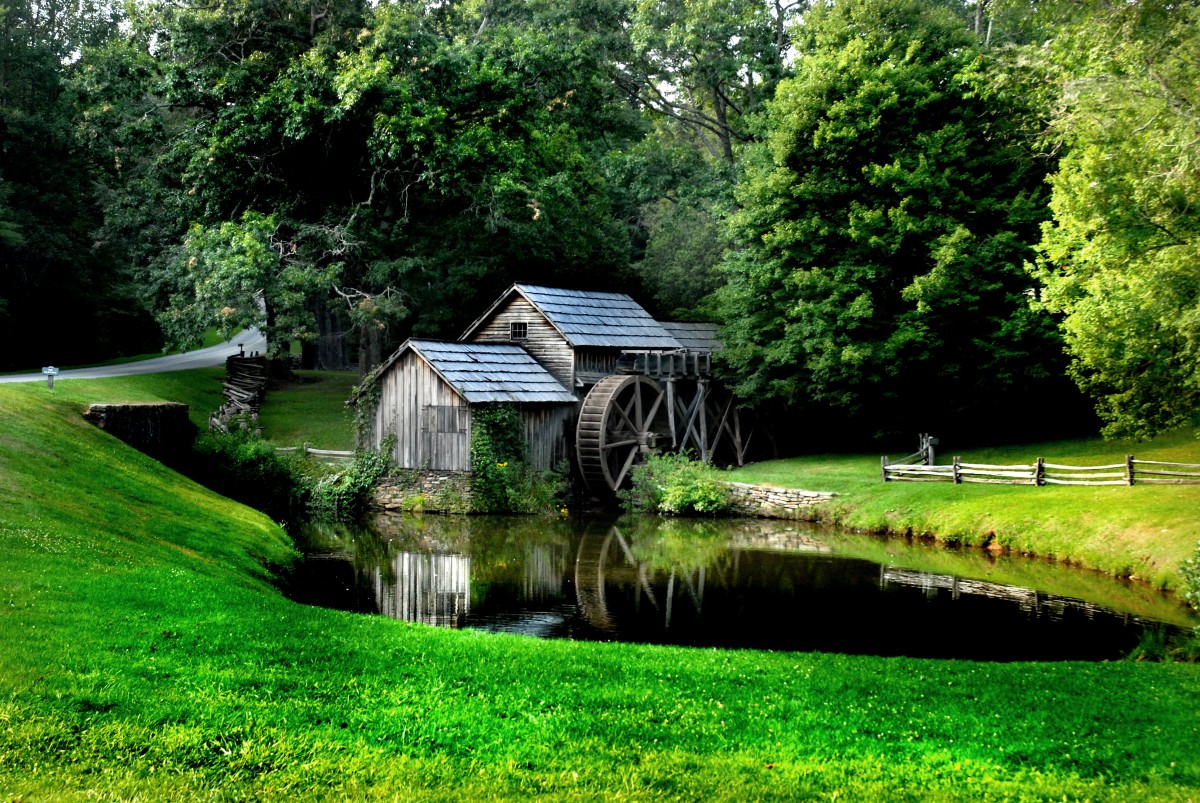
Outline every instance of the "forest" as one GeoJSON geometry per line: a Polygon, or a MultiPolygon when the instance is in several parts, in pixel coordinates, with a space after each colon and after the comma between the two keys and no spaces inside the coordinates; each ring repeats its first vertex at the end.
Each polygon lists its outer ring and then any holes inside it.
{"type": "Polygon", "coordinates": [[[309,366],[369,368],[409,336],[453,338],[513,281],[630,293],[658,316],[722,325],[722,374],[745,402],[832,426],[844,441],[918,432],[1017,438],[1089,431],[1140,438],[1195,421],[1200,390],[1200,7],[1168,0],[1127,3],[999,0],[455,0],[369,3],[349,0],[0,0],[0,371],[197,345],[207,333],[260,326],[278,352],[300,343],[309,366]]]}

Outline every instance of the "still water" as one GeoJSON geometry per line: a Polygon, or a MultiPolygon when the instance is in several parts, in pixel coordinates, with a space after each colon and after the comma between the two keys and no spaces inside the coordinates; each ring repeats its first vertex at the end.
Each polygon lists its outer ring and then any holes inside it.
{"type": "Polygon", "coordinates": [[[1149,589],[1043,562],[857,535],[798,523],[766,520],[680,521],[643,517],[597,520],[380,515],[358,524],[309,522],[298,536],[307,557],[291,580],[289,594],[301,602],[431,624],[554,638],[621,641],[698,646],[995,660],[1100,660],[1124,657],[1146,637],[1179,633],[1193,622],[1180,604],[1149,589]]]}

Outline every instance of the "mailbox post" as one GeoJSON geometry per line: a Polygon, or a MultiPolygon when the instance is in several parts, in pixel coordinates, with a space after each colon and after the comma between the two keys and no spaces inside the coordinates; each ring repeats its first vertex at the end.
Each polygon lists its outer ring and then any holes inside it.
{"type": "Polygon", "coordinates": [[[43,367],[42,372],[47,378],[47,385],[49,389],[53,389],[54,385],[54,378],[59,372],[59,368],[52,366],[43,367]]]}

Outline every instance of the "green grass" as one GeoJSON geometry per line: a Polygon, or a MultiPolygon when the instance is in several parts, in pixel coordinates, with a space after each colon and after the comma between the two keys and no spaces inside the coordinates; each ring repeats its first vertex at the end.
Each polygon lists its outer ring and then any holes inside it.
{"type": "MultiPolygon", "coordinates": [[[[879,454],[869,455],[819,455],[757,463],[729,473],[730,480],[836,492],[840,495],[822,511],[827,520],[853,529],[932,536],[946,542],[984,546],[1051,558],[1168,587],[1178,586],[1180,564],[1194,553],[1200,538],[1200,486],[1010,486],[973,484],[881,482],[879,454]]],[[[1200,442],[1189,428],[1141,443],[1095,439],[1066,441],[960,452],[963,461],[999,464],[1031,464],[1039,455],[1050,461],[1084,465],[1121,462],[1128,453],[1144,459],[1200,463],[1200,442]]],[[[937,461],[949,461],[953,455],[944,451],[937,461]]]]}
{"type": "Polygon", "coordinates": [[[296,605],[272,587],[272,568],[288,564],[294,552],[282,530],[262,516],[201,489],[81,421],[81,402],[174,397],[183,391],[164,377],[75,383],[53,393],[31,385],[0,388],[0,800],[381,799],[421,800],[630,799],[737,800],[851,799],[904,800],[1012,799],[1185,800],[1200,797],[1200,665],[1132,663],[999,664],[561,642],[438,629],[296,605]]]}
{"type": "Polygon", "coordinates": [[[354,449],[353,414],[344,404],[359,380],[358,372],[296,371],[298,381],[272,384],[268,389],[260,414],[264,437],[280,446],[297,446],[307,442],[314,448],[342,450],[354,449]]]}

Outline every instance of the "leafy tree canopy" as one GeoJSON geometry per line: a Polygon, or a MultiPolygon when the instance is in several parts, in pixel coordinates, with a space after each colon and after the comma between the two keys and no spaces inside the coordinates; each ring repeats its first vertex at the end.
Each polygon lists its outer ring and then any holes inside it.
{"type": "Polygon", "coordinates": [[[779,398],[811,410],[836,409],[840,417],[888,430],[947,432],[988,415],[1000,427],[1024,423],[1037,403],[1025,394],[1049,384],[1060,370],[1061,344],[1048,317],[1030,308],[1031,281],[1022,270],[1046,213],[1044,191],[1045,160],[1036,159],[1024,131],[1032,111],[1015,98],[989,93],[979,75],[987,69],[961,18],[944,7],[916,0],[856,0],[812,9],[795,36],[800,53],[793,78],[783,81],[763,123],[765,143],[749,155],[731,228],[741,248],[727,260],[728,285],[718,293],[717,305],[726,323],[727,363],[742,396],[752,399],[779,398]]]}
{"type": "Polygon", "coordinates": [[[1151,2],[1108,8],[1061,37],[1055,45],[1065,88],[1052,131],[1066,151],[1052,180],[1054,220],[1045,224],[1037,275],[1046,285],[1045,304],[1064,315],[1063,328],[1072,358],[1071,374],[1095,399],[1109,435],[1146,436],[1189,422],[1200,408],[1200,158],[1200,103],[1195,92],[1200,83],[1200,12],[1195,5],[1151,2]]]}

